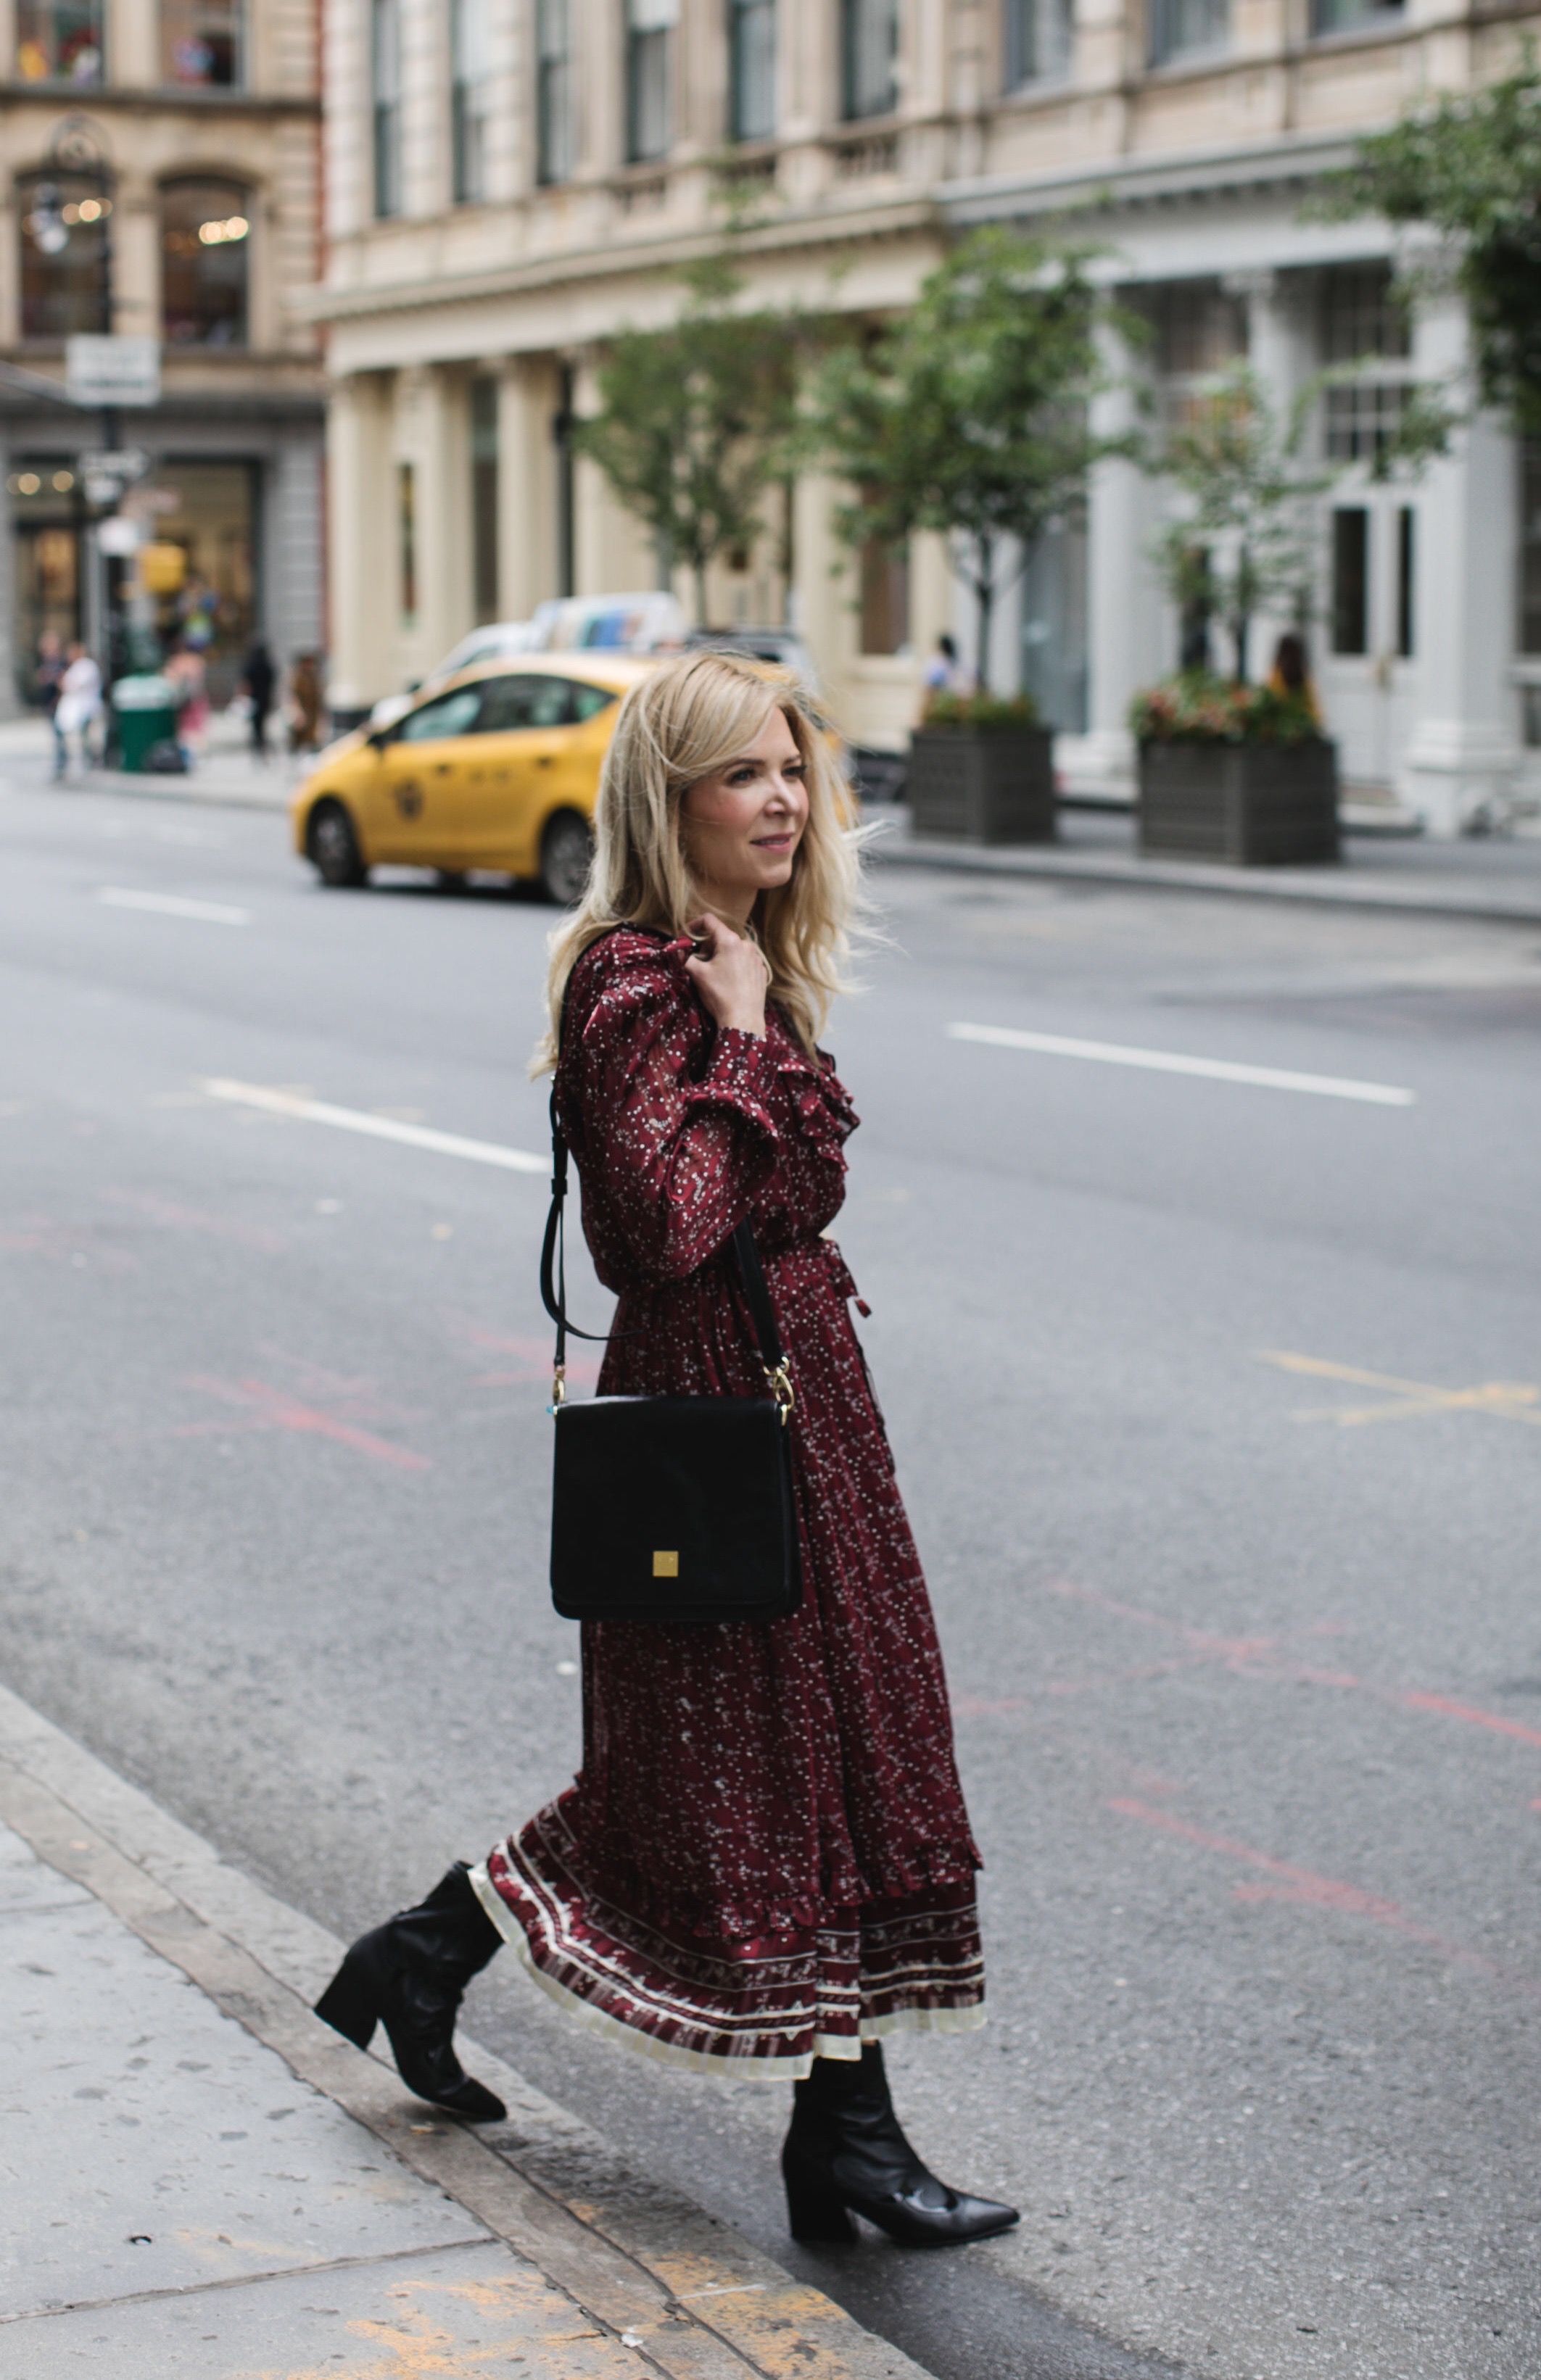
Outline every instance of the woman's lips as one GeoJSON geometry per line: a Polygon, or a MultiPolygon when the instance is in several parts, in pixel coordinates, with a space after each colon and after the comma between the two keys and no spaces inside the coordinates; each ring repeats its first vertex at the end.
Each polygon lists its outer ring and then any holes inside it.
{"type": "Polygon", "coordinates": [[[785,849],[793,844],[795,838],[790,832],[778,836],[753,839],[753,847],[770,850],[785,849]]]}

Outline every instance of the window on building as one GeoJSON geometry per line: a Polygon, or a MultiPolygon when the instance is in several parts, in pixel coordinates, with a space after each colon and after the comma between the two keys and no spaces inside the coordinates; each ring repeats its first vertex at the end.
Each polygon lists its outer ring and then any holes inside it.
{"type": "Polygon", "coordinates": [[[450,14],[452,196],[457,203],[476,202],[486,199],[491,87],[488,0],[453,0],[450,14]]]}
{"type": "Polygon", "coordinates": [[[1246,355],[1248,341],[1246,310],[1240,300],[1227,293],[1217,280],[1167,284],[1155,289],[1151,300],[1156,359],[1165,412],[1173,424],[1191,419],[1205,401],[1217,374],[1246,355]]]}
{"type": "Polygon", "coordinates": [[[569,0],[536,0],[536,37],[537,57],[536,106],[537,179],[543,184],[559,184],[570,177],[574,162],[574,131],[570,68],[571,38],[569,0]]]}
{"type": "Polygon", "coordinates": [[[1366,381],[1327,389],[1326,395],[1326,442],[1328,459],[1337,462],[1373,460],[1380,455],[1398,430],[1410,392],[1406,384],[1366,381]]]}
{"type": "Polygon", "coordinates": [[[170,183],[161,192],[163,337],[170,345],[229,347],[245,346],[248,339],[248,261],[250,246],[249,194],[238,184],[200,179],[170,183]]]}
{"type": "Polygon", "coordinates": [[[649,162],[666,157],[672,143],[673,35],[678,15],[678,0],[627,0],[626,97],[628,161],[649,162]]]}
{"type": "Polygon", "coordinates": [[[842,0],[841,30],[842,116],[849,121],[892,113],[898,103],[897,66],[899,35],[899,0],[842,0]]]}
{"type": "Polygon", "coordinates": [[[22,83],[47,80],[90,85],[102,80],[104,61],[103,19],[104,0],[16,0],[16,75],[22,83]]]}
{"type": "Polygon", "coordinates": [[[1073,34],[1073,0],[1005,0],[1004,34],[1005,39],[1004,80],[1009,91],[1034,82],[1062,79],[1070,71],[1073,34]]]}
{"type": "Polygon", "coordinates": [[[860,624],[861,651],[865,655],[893,655],[910,643],[910,561],[908,544],[869,540],[860,550],[860,624]]]}
{"type": "Polygon", "coordinates": [[[1411,354],[1411,322],[1409,312],[1397,295],[1389,264],[1379,261],[1330,268],[1322,274],[1320,287],[1320,345],[1324,362],[1329,365],[1355,362],[1367,358],[1403,359],[1411,354]]]}
{"type": "Polygon", "coordinates": [[[417,615],[417,565],[415,474],[413,463],[405,460],[397,465],[397,508],[398,612],[402,627],[415,627],[417,615]]]}
{"type": "Polygon", "coordinates": [[[59,340],[76,333],[105,333],[111,330],[108,231],[114,203],[104,180],[92,176],[59,174],[23,177],[18,189],[20,233],[21,332],[24,339],[59,340]]]}
{"type": "Polygon", "coordinates": [[[1154,66],[1182,56],[1226,48],[1229,36],[1229,0],[1150,0],[1149,27],[1149,57],[1154,66]]]}
{"type": "Polygon", "coordinates": [[[1397,508],[1397,653],[1399,658],[1412,658],[1415,650],[1415,510],[1411,504],[1397,508]]]}
{"type": "Polygon", "coordinates": [[[498,434],[498,382],[490,377],[479,377],[471,382],[470,405],[472,591],[474,617],[477,625],[499,618],[498,536],[499,454],[498,434]]]}
{"type": "Polygon", "coordinates": [[[400,213],[402,195],[401,155],[401,56],[399,0],[372,0],[372,140],[374,213],[384,219],[400,213]]]}
{"type": "Polygon", "coordinates": [[[1335,507],[1331,517],[1332,538],[1331,625],[1333,653],[1344,657],[1364,656],[1368,650],[1369,587],[1368,582],[1370,514],[1365,506],[1335,507]]]}
{"type": "Polygon", "coordinates": [[[1404,12],[1402,0],[1312,0],[1311,28],[1315,36],[1358,30],[1384,24],[1395,24],[1402,18],[1404,12]]]}
{"type": "Polygon", "coordinates": [[[727,0],[729,55],[729,133],[736,141],[770,139],[776,128],[777,0],[727,0]]]}
{"type": "Polygon", "coordinates": [[[161,0],[162,76],[166,83],[184,86],[226,88],[238,86],[243,79],[241,50],[242,18],[241,0],[161,0]]]}

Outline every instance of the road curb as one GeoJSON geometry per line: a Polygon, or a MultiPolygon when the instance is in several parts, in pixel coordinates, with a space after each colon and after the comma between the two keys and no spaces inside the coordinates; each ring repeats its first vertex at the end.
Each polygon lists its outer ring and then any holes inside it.
{"type": "Polygon", "coordinates": [[[310,2009],[343,1949],[339,1939],[222,1861],[214,1848],[6,1689],[0,1686],[0,1817],[50,1865],[77,1882],[287,2064],[532,2265],[605,2332],[637,2347],[667,2380],[931,2380],[922,2368],[688,2200],[647,2182],[625,2167],[600,2137],[485,2050],[468,2042],[472,2065],[507,2100],[507,2123],[473,2132],[407,2098],[389,2063],[353,2049],[316,2019],[310,2009]]]}
{"type": "Polygon", "coordinates": [[[1459,885],[1419,887],[1354,881],[1352,874],[1315,881],[1276,870],[1230,870],[1108,854],[1076,854],[1068,850],[973,845],[940,840],[920,842],[889,831],[874,836],[866,848],[875,865],[1151,892],[1196,892],[1212,896],[1387,914],[1454,918],[1526,926],[1541,925],[1541,887],[1513,902],[1498,901],[1490,893],[1459,885]]]}

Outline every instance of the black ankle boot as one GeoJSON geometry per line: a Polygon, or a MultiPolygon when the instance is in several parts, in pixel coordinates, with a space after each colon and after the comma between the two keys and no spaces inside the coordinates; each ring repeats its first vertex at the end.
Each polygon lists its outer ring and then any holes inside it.
{"type": "Polygon", "coordinates": [[[355,1941],[314,2011],[361,2049],[368,2048],[377,2022],[384,2023],[401,2079],[415,2095],[475,2123],[500,2120],[507,2112],[500,2099],[462,2070],[452,2046],[455,2020],[465,1986],[490,1961],[503,1938],[483,1908],[470,1882],[464,1862],[453,1865],[422,1904],[400,1913],[355,1941]]]}
{"type": "Polygon", "coordinates": [[[1020,2220],[1015,2208],[954,2192],[932,2175],[907,2141],[892,2106],[880,2044],[868,2043],[858,2061],[817,2058],[807,2080],[796,2082],[793,2118],[781,2157],[792,2237],[802,2241],[850,2241],[857,2236],[849,2211],[858,2212],[903,2246],[939,2246],[966,2243],[1006,2230],[1020,2220]]]}

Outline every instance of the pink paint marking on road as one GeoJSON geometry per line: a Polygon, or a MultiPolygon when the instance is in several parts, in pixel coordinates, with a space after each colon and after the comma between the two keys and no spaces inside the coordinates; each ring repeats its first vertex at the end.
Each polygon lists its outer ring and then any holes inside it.
{"type": "MultiPolygon", "coordinates": [[[[1102,1611],[1183,1638],[1194,1648],[1192,1658],[1219,1660],[1237,1674],[1282,1678],[1290,1681],[1359,1693],[1398,1708],[1449,1718],[1541,1749],[1541,1730],[1449,1696],[1424,1690],[1387,1687],[1347,1671],[1301,1666],[1284,1658],[1279,1649],[1288,1637],[1232,1638],[1194,1630],[1166,1616],[1129,1605],[1066,1581],[1049,1582],[1049,1591],[1068,1598],[1082,1601],[1102,1611]]],[[[1348,1633],[1341,1622],[1317,1622],[1291,1634],[1339,1635],[1348,1633]]],[[[1110,1684],[1147,1673],[1131,1670],[1107,1679],[1110,1684]]]]}
{"type": "Polygon", "coordinates": [[[1231,1838],[1207,1830],[1144,1803],[1127,1797],[1115,1797],[1106,1805],[1114,1812],[1264,1872],[1276,1882],[1233,1887],[1236,1897],[1248,1900],[1278,1900],[1320,1907],[1364,1918],[1436,1952],[1455,1964],[1493,1976],[1502,1973],[1494,1962],[1410,1918],[1394,1900],[1278,1858],[1231,1838]]]}
{"type": "MultiPolygon", "coordinates": [[[[252,1378],[231,1384],[199,1375],[189,1385],[244,1410],[249,1418],[237,1428],[278,1428],[326,1438],[399,1469],[421,1470],[432,1467],[427,1458],[373,1436],[338,1416],[307,1405],[287,1392],[252,1378]]],[[[175,1435],[218,1435],[223,1425],[204,1423],[186,1426],[175,1435]]]]}
{"type": "Polygon", "coordinates": [[[105,1202],[137,1210],[150,1220],[167,1228],[204,1232],[266,1254],[285,1253],[287,1244],[280,1234],[265,1227],[248,1224],[235,1219],[214,1216],[150,1193],[106,1186],[98,1193],[105,1202]]]}

